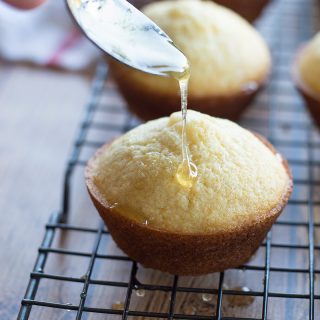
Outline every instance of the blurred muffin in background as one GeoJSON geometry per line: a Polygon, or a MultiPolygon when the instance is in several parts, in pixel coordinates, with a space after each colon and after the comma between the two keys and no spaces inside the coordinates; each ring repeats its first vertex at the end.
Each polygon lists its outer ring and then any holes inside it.
{"type": "MultiPolygon", "coordinates": [[[[271,0],[215,0],[214,2],[229,8],[234,11],[241,15],[243,17],[250,22],[252,22],[258,18],[261,14],[263,10],[267,5],[270,1],[271,0]]],[[[140,8],[149,3],[154,2],[151,0],[131,0],[133,1],[129,1],[136,6],[138,8],[140,8]]]]}
{"type": "Polygon", "coordinates": [[[297,88],[302,95],[310,112],[314,119],[317,125],[320,127],[320,32],[319,32],[301,49],[297,52],[296,58],[294,62],[293,75],[295,84],[297,88]]]}
{"type": "MultiPolygon", "coordinates": [[[[155,2],[144,7],[142,11],[164,30],[189,60],[191,68],[191,75],[189,85],[189,106],[194,109],[212,115],[236,120],[266,82],[271,68],[271,60],[269,51],[265,42],[256,30],[244,19],[232,11],[210,1],[188,0],[190,1],[167,1],[155,2]]],[[[110,70],[131,110],[143,119],[147,120],[170,114],[180,109],[180,95],[177,81],[173,79],[146,74],[132,69],[121,64],[116,61],[110,61],[110,70]]]]}
{"type": "Polygon", "coordinates": [[[227,7],[231,9],[239,14],[243,17],[250,22],[252,22],[258,18],[262,12],[263,10],[270,1],[268,0],[215,0],[215,2],[219,4],[227,7]]]}

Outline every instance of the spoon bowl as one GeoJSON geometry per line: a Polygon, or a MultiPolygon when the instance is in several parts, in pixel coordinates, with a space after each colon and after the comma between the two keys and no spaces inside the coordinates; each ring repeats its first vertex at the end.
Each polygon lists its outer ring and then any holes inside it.
{"type": "Polygon", "coordinates": [[[125,0],[66,0],[67,5],[71,14],[84,33],[92,42],[106,53],[121,62],[136,69],[152,74],[163,76],[169,76],[170,74],[183,73],[188,67],[188,60],[181,51],[177,49],[170,38],[153,22],[141,12],[125,0]]]}

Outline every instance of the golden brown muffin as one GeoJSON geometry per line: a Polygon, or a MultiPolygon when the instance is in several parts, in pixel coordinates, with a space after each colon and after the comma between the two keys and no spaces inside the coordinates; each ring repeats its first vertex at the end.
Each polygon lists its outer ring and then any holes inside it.
{"type": "Polygon", "coordinates": [[[170,116],[149,122],[134,129],[109,144],[102,147],[90,161],[86,169],[86,182],[91,198],[118,246],[132,258],[146,266],[175,274],[192,275],[209,273],[240,265],[247,261],[255,251],[286,204],[292,190],[292,179],[286,162],[262,137],[258,137],[230,121],[212,117],[189,110],[187,133],[192,160],[198,168],[198,176],[191,187],[184,187],[178,183],[176,176],[178,166],[181,162],[181,113],[175,113],[170,116]]]}
{"type": "MultiPolygon", "coordinates": [[[[271,64],[270,53],[264,41],[258,33],[249,23],[232,11],[208,1],[191,0],[187,1],[165,1],[153,3],[144,7],[142,11],[164,30],[173,40],[176,45],[188,58],[191,66],[191,75],[189,85],[189,103],[190,107],[208,114],[231,119],[237,119],[259,90],[265,83],[269,73],[271,64]]],[[[135,70],[123,65],[116,61],[110,61],[111,72],[131,110],[143,119],[148,120],[168,115],[180,109],[180,96],[178,82],[174,79],[151,75],[135,70]]]]}
{"type": "Polygon", "coordinates": [[[294,64],[293,75],[296,86],[304,98],[307,106],[317,125],[320,127],[320,33],[318,33],[313,39],[298,52],[294,64]]]}

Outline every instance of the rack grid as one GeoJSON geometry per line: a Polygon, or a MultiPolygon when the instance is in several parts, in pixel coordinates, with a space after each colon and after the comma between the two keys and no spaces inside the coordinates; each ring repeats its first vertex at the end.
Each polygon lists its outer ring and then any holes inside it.
{"type": "Polygon", "coordinates": [[[291,78],[291,67],[296,50],[316,32],[318,26],[319,16],[318,3],[311,0],[274,0],[257,23],[257,27],[268,42],[273,56],[273,70],[269,84],[246,113],[241,121],[243,126],[267,136],[276,148],[287,158],[293,173],[295,189],[287,207],[272,229],[251,261],[244,265],[224,272],[201,277],[179,277],[145,269],[121,253],[114,244],[107,230],[97,217],[86,193],[78,191],[77,171],[81,173],[90,155],[105,142],[139,124],[139,120],[127,111],[112,82],[108,80],[108,67],[102,63],[98,66],[89,101],[65,172],[61,210],[53,213],[45,227],[45,233],[25,295],[22,300],[18,319],[196,319],[253,320],[257,319],[314,320],[320,313],[320,258],[319,254],[320,200],[320,138],[307,113],[302,99],[295,90],[291,78]],[[71,286],[75,286],[67,299],[62,295],[71,286]],[[82,275],[78,275],[83,265],[87,268],[82,275]],[[68,263],[70,267],[65,267],[65,258],[72,259],[68,263]],[[54,298],[49,296],[51,291],[56,291],[54,298]],[[60,258],[54,262],[52,256],[60,258]],[[71,242],[74,234],[76,241],[71,242]]]}

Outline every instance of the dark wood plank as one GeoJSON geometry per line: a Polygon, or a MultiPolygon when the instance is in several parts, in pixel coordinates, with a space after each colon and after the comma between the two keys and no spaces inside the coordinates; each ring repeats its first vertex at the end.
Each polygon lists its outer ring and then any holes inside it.
{"type": "Polygon", "coordinates": [[[75,74],[46,70],[0,64],[0,212],[1,216],[0,233],[0,282],[1,286],[0,301],[0,318],[4,320],[16,317],[27,283],[44,230],[44,225],[47,221],[51,211],[60,207],[60,198],[63,170],[75,131],[79,122],[88,93],[90,80],[86,77],[75,74]]]}

